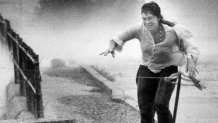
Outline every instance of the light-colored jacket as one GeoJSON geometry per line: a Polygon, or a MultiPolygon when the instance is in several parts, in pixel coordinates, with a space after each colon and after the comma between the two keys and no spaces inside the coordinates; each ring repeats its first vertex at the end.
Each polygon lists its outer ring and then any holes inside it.
{"type": "Polygon", "coordinates": [[[170,27],[166,25],[163,25],[165,32],[165,39],[164,41],[157,44],[155,44],[153,37],[150,33],[142,23],[139,24],[135,25],[122,33],[113,38],[112,40],[116,42],[118,45],[115,50],[120,51],[122,51],[122,48],[125,43],[126,42],[132,39],[137,39],[139,40],[142,53],[142,64],[146,66],[148,66],[149,69],[155,73],[157,73],[162,69],[166,67],[174,65],[177,66],[183,66],[186,62],[186,57],[192,58],[195,62],[198,57],[199,53],[199,49],[192,44],[193,36],[189,30],[182,26],[177,24],[173,27],[170,27]]]}

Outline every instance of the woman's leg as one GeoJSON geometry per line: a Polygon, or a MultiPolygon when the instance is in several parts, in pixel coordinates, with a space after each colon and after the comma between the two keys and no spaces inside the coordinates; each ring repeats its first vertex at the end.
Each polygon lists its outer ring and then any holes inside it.
{"type": "Polygon", "coordinates": [[[154,79],[142,78],[145,77],[155,77],[155,74],[150,71],[146,66],[142,66],[141,64],[137,73],[137,77],[136,81],[138,89],[138,103],[140,111],[141,117],[141,123],[153,123],[154,113],[154,103],[156,94],[158,87],[159,80],[158,79],[154,79]]]}
{"type": "MultiPolygon", "coordinates": [[[[175,84],[171,82],[166,82],[162,79],[163,80],[160,80],[159,86],[157,92],[157,94],[155,100],[155,109],[157,113],[158,117],[158,123],[172,123],[172,115],[169,109],[169,104],[172,93],[175,87],[175,84]]],[[[169,76],[173,73],[179,72],[176,66],[171,66],[166,68],[161,71],[160,76],[164,77],[169,76]]],[[[176,81],[176,78],[175,80],[172,81],[176,81]]]]}

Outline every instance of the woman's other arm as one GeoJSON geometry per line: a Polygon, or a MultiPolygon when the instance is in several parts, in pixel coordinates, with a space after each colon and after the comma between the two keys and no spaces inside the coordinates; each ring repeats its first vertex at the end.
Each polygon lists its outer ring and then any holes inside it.
{"type": "Polygon", "coordinates": [[[109,48],[105,50],[105,51],[100,54],[101,55],[107,56],[110,52],[114,58],[115,56],[115,50],[119,52],[121,52],[123,47],[126,42],[132,39],[137,38],[138,31],[140,30],[140,25],[136,25],[123,32],[119,34],[110,40],[109,44],[109,48]]]}
{"type": "Polygon", "coordinates": [[[197,61],[199,55],[199,51],[197,47],[193,44],[193,36],[191,32],[185,28],[179,25],[176,25],[174,28],[175,31],[179,39],[179,43],[178,44],[181,50],[185,53],[187,60],[186,68],[186,72],[188,72],[190,76],[195,76],[195,74],[197,71],[196,67],[197,61]]]}

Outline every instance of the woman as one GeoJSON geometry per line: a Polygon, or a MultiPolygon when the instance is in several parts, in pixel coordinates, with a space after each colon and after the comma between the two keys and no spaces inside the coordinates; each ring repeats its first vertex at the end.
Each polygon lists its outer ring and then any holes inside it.
{"type": "Polygon", "coordinates": [[[167,82],[168,80],[157,78],[163,77],[167,77],[174,73],[178,72],[177,66],[183,66],[186,62],[187,70],[189,76],[195,76],[196,71],[195,66],[197,59],[199,53],[197,48],[190,43],[192,36],[190,32],[186,29],[178,25],[163,19],[160,8],[158,4],[154,2],[150,2],[144,4],[141,9],[142,23],[139,24],[132,27],[111,40],[109,48],[101,54],[107,56],[110,52],[114,58],[115,53],[114,50],[121,51],[123,46],[125,42],[135,38],[139,40],[141,48],[142,54],[142,63],[138,69],[136,82],[137,84],[137,89],[138,103],[140,111],[141,117],[141,123],[152,123],[153,121],[155,110],[157,113],[159,123],[172,123],[172,116],[169,109],[169,102],[173,91],[175,87],[174,83],[176,79],[169,80],[172,82],[167,82]]]}

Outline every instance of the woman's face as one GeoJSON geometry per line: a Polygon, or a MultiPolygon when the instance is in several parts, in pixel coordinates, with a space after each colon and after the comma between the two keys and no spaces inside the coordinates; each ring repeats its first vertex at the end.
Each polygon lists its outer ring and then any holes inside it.
{"type": "Polygon", "coordinates": [[[148,12],[144,13],[141,14],[143,23],[146,28],[150,31],[156,31],[154,30],[158,29],[159,25],[159,21],[158,17],[148,12]]]}

